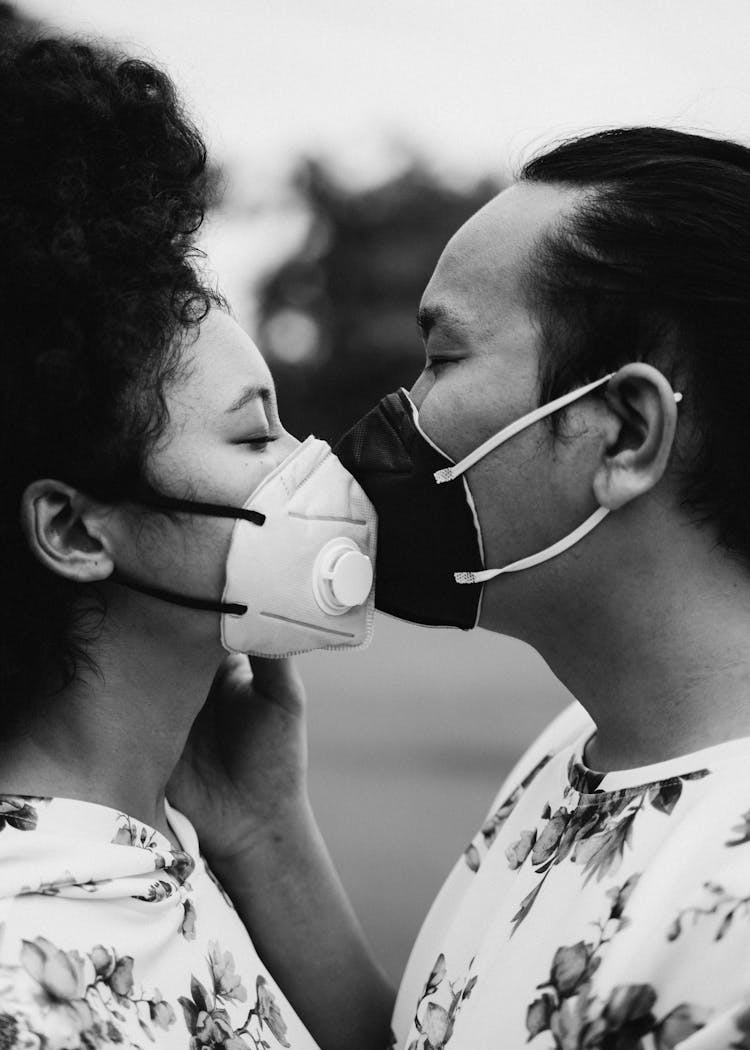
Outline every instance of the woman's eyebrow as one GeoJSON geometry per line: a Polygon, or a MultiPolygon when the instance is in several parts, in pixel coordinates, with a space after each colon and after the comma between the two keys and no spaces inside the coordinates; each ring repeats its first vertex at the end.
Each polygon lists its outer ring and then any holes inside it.
{"type": "Polygon", "coordinates": [[[235,401],[226,411],[227,414],[238,411],[254,399],[259,398],[265,403],[271,399],[271,391],[269,387],[262,385],[257,385],[253,384],[246,387],[235,401]]]}

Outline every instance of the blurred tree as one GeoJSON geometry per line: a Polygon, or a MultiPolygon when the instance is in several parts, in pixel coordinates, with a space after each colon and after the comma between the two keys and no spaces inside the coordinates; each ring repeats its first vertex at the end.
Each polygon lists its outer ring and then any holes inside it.
{"type": "Polygon", "coordinates": [[[474,212],[502,188],[500,183],[487,178],[466,191],[448,187],[417,163],[397,178],[371,191],[352,191],[341,186],[321,163],[306,160],[295,176],[295,187],[310,214],[309,230],[300,250],[266,278],[259,295],[259,342],[274,372],[284,424],[297,436],[313,433],[332,442],[383,395],[403,385],[411,386],[425,358],[415,328],[415,316],[422,291],[448,238],[474,212]]]}

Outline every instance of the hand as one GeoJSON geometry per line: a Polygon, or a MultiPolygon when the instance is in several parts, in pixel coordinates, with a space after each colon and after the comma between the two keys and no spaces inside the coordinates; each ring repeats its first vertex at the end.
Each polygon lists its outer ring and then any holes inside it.
{"type": "Polygon", "coordinates": [[[222,660],[206,701],[191,730],[185,750],[167,786],[167,797],[195,824],[204,854],[232,901],[259,954],[318,1045],[338,1050],[355,1046],[361,1050],[377,1050],[386,1045],[394,993],[375,962],[333,866],[309,805],[306,782],[307,765],[303,686],[291,661],[230,656],[222,660]]]}
{"type": "Polygon", "coordinates": [[[304,686],[290,658],[274,660],[231,653],[221,662],[205,703],[193,725],[183,753],[167,785],[167,798],[194,824],[204,852],[214,865],[227,861],[270,832],[307,810],[307,758],[304,686]]]}

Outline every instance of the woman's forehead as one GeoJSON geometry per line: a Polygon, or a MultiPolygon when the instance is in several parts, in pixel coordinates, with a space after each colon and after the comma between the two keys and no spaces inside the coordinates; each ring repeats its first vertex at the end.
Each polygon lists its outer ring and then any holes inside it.
{"type": "Polygon", "coordinates": [[[273,381],[267,365],[254,342],[233,318],[220,310],[211,310],[201,324],[197,336],[186,351],[187,369],[183,380],[174,391],[175,407],[183,406],[185,410],[214,414],[228,412],[242,399],[249,400],[245,396],[249,390],[256,389],[262,398],[264,391],[273,392],[273,381]]]}

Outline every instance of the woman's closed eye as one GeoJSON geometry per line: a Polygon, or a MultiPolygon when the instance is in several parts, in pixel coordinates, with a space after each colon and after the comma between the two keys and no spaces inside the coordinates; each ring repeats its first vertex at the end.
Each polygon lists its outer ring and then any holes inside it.
{"type": "Polygon", "coordinates": [[[248,445],[254,448],[264,449],[271,442],[278,440],[278,436],[267,434],[245,439],[238,444],[248,445]]]}

